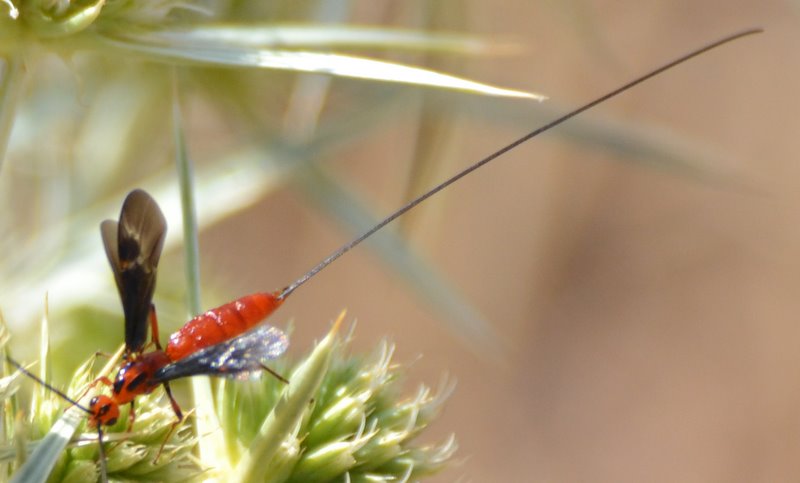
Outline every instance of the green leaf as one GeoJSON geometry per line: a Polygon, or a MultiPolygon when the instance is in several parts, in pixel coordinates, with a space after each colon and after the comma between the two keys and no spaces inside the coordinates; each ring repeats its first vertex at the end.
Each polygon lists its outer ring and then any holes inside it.
{"type": "MultiPolygon", "coordinates": [[[[147,41],[165,45],[180,44],[210,47],[226,46],[254,49],[308,49],[315,48],[324,50],[358,48],[436,52],[473,55],[483,55],[507,51],[509,46],[492,42],[487,42],[475,36],[454,33],[446,34],[404,29],[391,29],[384,27],[368,27],[348,25],[241,25],[221,24],[223,25],[206,25],[178,30],[162,30],[147,33],[147,41]]],[[[131,39],[129,35],[123,37],[131,39]]]]}
{"type": "Polygon", "coordinates": [[[72,407],[64,413],[60,419],[54,424],[50,431],[39,444],[26,462],[13,476],[10,483],[34,483],[46,481],[63,452],[85,415],[76,407],[72,407]]]}
{"type": "Polygon", "coordinates": [[[342,54],[308,51],[256,48],[244,45],[217,43],[204,45],[181,39],[175,31],[175,40],[167,42],[150,32],[116,37],[104,37],[109,44],[122,50],[141,54],[151,59],[170,63],[181,62],[191,64],[211,66],[278,69],[362,79],[450,89],[485,95],[531,99],[541,101],[546,99],[544,95],[497,87],[421,68],[384,61],[342,54]]]}

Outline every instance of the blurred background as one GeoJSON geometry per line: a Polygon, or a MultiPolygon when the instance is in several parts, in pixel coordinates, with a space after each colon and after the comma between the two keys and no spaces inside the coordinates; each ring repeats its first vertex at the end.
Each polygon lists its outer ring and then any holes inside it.
{"type": "MultiPolygon", "coordinates": [[[[544,104],[337,78],[320,88],[320,79],[283,72],[184,68],[178,74],[187,145],[198,176],[203,307],[213,307],[245,293],[283,288],[359,231],[361,214],[385,215],[422,190],[561,113],[691,49],[743,28],[761,26],[767,33],[729,45],[675,69],[510,154],[452,187],[394,227],[415,252],[413,263],[387,239],[374,251],[360,246],[296,292],[270,322],[279,327],[293,324],[291,356],[303,355],[343,307],[357,320],[355,350],[369,351],[385,336],[397,343],[396,361],[410,365],[408,389],[423,381],[434,385],[445,372],[459,384],[428,438],[435,442],[454,432],[460,445],[457,461],[434,481],[753,482],[797,481],[800,470],[800,324],[798,320],[800,164],[796,162],[800,25],[800,4],[793,1],[507,1],[449,0],[436,2],[352,1],[337,22],[467,32],[497,44],[489,56],[375,51],[366,54],[430,67],[495,85],[543,93],[552,98],[544,104]],[[292,100],[308,81],[327,97],[312,130],[292,100]],[[261,165],[264,158],[280,158],[283,164],[261,165]]],[[[15,336],[13,352],[32,359],[45,292],[49,295],[51,338],[62,378],[95,350],[113,351],[122,339],[122,315],[96,227],[103,218],[116,218],[124,193],[138,185],[153,192],[169,215],[178,209],[169,112],[169,71],[162,66],[120,58],[64,55],[29,64],[14,133],[0,180],[3,211],[0,306],[15,336]]],[[[163,258],[156,298],[164,337],[186,320],[181,242],[178,236],[163,258]]],[[[283,2],[264,7],[264,19],[309,24],[321,13],[316,2],[283,2]]],[[[180,219],[170,217],[172,235],[180,234],[180,219]]]]}

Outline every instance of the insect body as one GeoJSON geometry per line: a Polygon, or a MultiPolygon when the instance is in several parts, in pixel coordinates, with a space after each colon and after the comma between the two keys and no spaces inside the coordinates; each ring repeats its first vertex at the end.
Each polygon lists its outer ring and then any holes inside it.
{"type": "Polygon", "coordinates": [[[212,375],[231,376],[267,369],[263,361],[280,356],[288,346],[288,337],[279,329],[268,326],[253,328],[279,306],[282,301],[278,294],[254,294],[210,310],[192,319],[171,336],[166,349],[162,349],[158,337],[158,325],[152,300],[158,263],[166,231],[166,223],[162,212],[153,198],[143,190],[138,189],[129,193],[122,205],[119,221],[107,220],[101,224],[101,232],[107,257],[114,273],[125,316],[125,362],[112,382],[104,377],[95,382],[111,385],[111,396],[102,395],[94,396],[89,406],[94,424],[112,425],[119,417],[119,405],[131,404],[131,424],[135,414],[135,396],[151,393],[158,385],[163,385],[178,419],[182,420],[182,411],[170,392],[169,381],[193,375],[212,375]],[[152,331],[153,351],[145,352],[148,324],[152,331]]]}
{"type": "Polygon", "coordinates": [[[119,371],[113,383],[111,396],[99,395],[92,398],[89,408],[93,425],[113,425],[119,416],[119,405],[133,403],[136,396],[150,393],[160,385],[164,385],[178,420],[182,419],[182,412],[169,391],[167,383],[175,379],[197,375],[208,375],[228,377],[236,377],[246,373],[266,370],[285,382],[285,380],[264,365],[265,361],[276,358],[283,354],[288,347],[288,338],[282,331],[274,327],[264,324],[237,336],[193,352],[178,360],[171,359],[166,351],[156,350],[142,354],[136,359],[125,363],[119,371]]]}
{"type": "Polygon", "coordinates": [[[201,349],[236,336],[251,328],[266,318],[281,305],[284,299],[280,297],[280,292],[272,293],[259,293],[248,295],[196,316],[170,336],[165,352],[171,360],[177,361],[201,349]]]}

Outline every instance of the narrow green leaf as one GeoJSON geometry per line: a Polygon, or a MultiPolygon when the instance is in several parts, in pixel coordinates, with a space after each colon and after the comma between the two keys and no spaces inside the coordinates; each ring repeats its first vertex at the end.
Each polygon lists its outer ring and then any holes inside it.
{"type": "Polygon", "coordinates": [[[173,133],[175,148],[175,158],[179,184],[183,232],[183,247],[184,251],[187,288],[187,312],[192,316],[199,314],[202,309],[200,301],[200,281],[198,229],[195,201],[195,179],[192,160],[189,155],[184,132],[179,98],[177,72],[173,71],[173,97],[172,101],[173,133]]]}
{"type": "MultiPolygon", "coordinates": [[[[173,85],[172,108],[176,169],[178,175],[185,261],[185,269],[187,292],[187,312],[190,318],[202,312],[200,289],[200,275],[199,232],[196,211],[193,164],[189,155],[183,128],[178,87],[177,73],[173,70],[173,85]]],[[[228,460],[222,456],[224,452],[224,442],[214,435],[214,429],[219,427],[220,423],[214,409],[213,396],[209,379],[204,377],[191,378],[191,384],[195,410],[195,426],[200,457],[203,462],[212,467],[221,467],[228,460]]]]}
{"type": "Polygon", "coordinates": [[[264,68],[323,74],[361,79],[449,89],[484,95],[531,99],[541,102],[547,98],[543,95],[493,86],[437,72],[427,69],[367,58],[333,53],[254,48],[231,45],[199,46],[186,43],[160,43],[146,34],[121,38],[105,38],[111,45],[123,50],[141,54],[153,60],[227,67],[264,68]]]}
{"type": "Polygon", "coordinates": [[[482,55],[508,51],[509,45],[483,41],[475,36],[452,33],[445,34],[403,29],[389,29],[385,27],[369,27],[349,25],[326,25],[322,24],[308,25],[205,25],[186,29],[154,31],[147,34],[148,40],[167,45],[171,44],[204,45],[209,47],[222,45],[263,49],[308,49],[315,48],[327,50],[332,49],[383,49],[475,55],[482,55]]]}
{"type": "MultiPolygon", "coordinates": [[[[49,322],[49,311],[48,296],[45,294],[44,311],[40,324],[39,371],[39,378],[45,382],[49,382],[50,375],[51,371],[49,353],[50,353],[49,322]]],[[[47,399],[49,391],[44,385],[37,384],[31,402],[32,410],[35,414],[35,408],[47,399]]]]}
{"type": "Polygon", "coordinates": [[[84,417],[84,413],[76,407],[70,407],[53,426],[48,434],[42,440],[26,462],[13,476],[10,483],[36,483],[46,481],[49,475],[84,417]]]}

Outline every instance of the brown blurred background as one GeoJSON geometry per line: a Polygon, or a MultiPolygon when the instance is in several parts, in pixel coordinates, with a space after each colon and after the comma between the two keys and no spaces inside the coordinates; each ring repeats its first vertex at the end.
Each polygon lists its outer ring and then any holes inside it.
{"type": "MultiPolygon", "coordinates": [[[[486,82],[547,93],[557,106],[575,106],[683,52],[738,29],[761,25],[767,33],[723,48],[679,68],[597,109],[590,117],[639,125],[679,151],[703,154],[713,179],[700,180],[685,169],[653,169],[636,156],[621,157],[552,135],[525,146],[456,186],[407,227],[417,247],[482,311],[508,345],[500,363],[469,350],[367,250],[357,250],[290,299],[275,323],[294,318],[298,353],[343,306],[358,320],[356,347],[367,349],[387,333],[398,345],[397,361],[414,362],[409,383],[435,383],[444,371],[458,379],[458,387],[433,433],[457,433],[462,463],[439,477],[438,481],[749,482],[800,480],[800,383],[799,256],[797,132],[800,4],[789,1],[675,1],[472,2],[465,14],[476,32],[522,45],[521,55],[457,65],[459,72],[486,82]]],[[[201,238],[209,275],[238,286],[245,292],[287,283],[348,237],[288,190],[269,197],[236,222],[217,226],[201,238]]],[[[413,129],[401,122],[363,145],[346,149],[329,166],[385,213],[402,202],[407,167],[402,164],[413,129]]],[[[465,115],[450,150],[455,160],[437,177],[473,161],[535,126],[472,120],[465,115]]]]}

